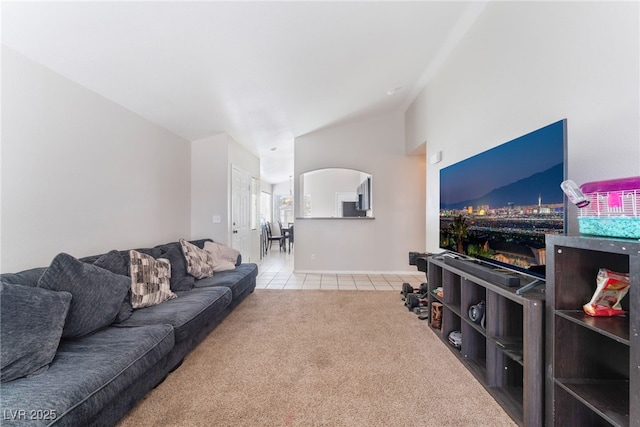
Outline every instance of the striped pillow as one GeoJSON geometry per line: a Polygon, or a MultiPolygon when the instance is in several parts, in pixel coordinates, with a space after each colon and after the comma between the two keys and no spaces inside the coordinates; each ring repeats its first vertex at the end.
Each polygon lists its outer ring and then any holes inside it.
{"type": "Polygon", "coordinates": [[[156,259],[149,255],[143,254],[134,250],[130,250],[131,302],[134,309],[156,305],[168,300],[178,297],[170,290],[171,264],[167,259],[160,258],[156,259]]]}

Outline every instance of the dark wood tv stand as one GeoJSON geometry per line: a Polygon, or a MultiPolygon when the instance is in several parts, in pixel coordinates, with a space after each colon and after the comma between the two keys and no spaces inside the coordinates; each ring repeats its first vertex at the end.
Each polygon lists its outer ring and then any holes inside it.
{"type": "Polygon", "coordinates": [[[491,281],[489,276],[459,269],[440,255],[428,257],[428,300],[431,308],[434,302],[442,304],[441,328],[434,328],[429,320],[430,328],[451,350],[512,418],[518,424],[528,426],[544,426],[544,305],[545,297],[544,286],[537,286],[520,295],[516,293],[518,289],[532,282],[532,278],[515,274],[521,281],[521,287],[501,285],[491,281]],[[468,308],[485,300],[485,319],[484,326],[471,320],[468,308]],[[448,337],[451,331],[462,331],[462,344],[460,350],[449,343],[448,337]],[[443,295],[439,297],[434,290],[442,286],[443,295]]]}

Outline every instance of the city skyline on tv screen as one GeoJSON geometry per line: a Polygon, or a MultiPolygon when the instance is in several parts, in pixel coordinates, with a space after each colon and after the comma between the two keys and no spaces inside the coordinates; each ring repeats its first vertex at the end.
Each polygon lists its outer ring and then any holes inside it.
{"type": "Polygon", "coordinates": [[[544,235],[548,233],[564,233],[564,194],[559,186],[565,178],[566,120],[561,120],[440,170],[440,246],[444,248],[474,256],[493,260],[522,269],[544,264],[544,235]],[[460,246],[460,237],[453,230],[455,217],[464,217],[467,230],[460,246]]]}
{"type": "MultiPolygon", "coordinates": [[[[563,130],[563,122],[560,121],[478,154],[441,170],[441,196],[440,201],[441,209],[449,205],[479,198],[498,188],[512,184],[558,165],[562,165],[564,161],[563,130]]],[[[562,203],[563,199],[563,194],[557,182],[558,189],[554,188],[544,195],[553,198],[553,202],[562,203]]],[[[537,194],[533,201],[537,203],[537,194]]],[[[513,194],[514,198],[521,195],[513,194]]]]}

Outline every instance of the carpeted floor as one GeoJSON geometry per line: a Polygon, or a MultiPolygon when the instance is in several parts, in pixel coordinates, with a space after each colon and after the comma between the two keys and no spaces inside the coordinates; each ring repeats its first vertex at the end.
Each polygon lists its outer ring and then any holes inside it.
{"type": "Polygon", "coordinates": [[[154,390],[120,422],[119,427],[142,426],[460,426],[515,426],[512,420],[417,316],[403,307],[399,292],[362,291],[274,290],[258,289],[243,302],[185,359],[184,364],[154,390]]]}

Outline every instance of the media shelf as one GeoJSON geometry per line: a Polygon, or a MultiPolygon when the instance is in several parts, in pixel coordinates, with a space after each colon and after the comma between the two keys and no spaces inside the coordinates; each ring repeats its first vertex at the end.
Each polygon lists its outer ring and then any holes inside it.
{"type": "Polygon", "coordinates": [[[518,425],[539,426],[544,425],[544,287],[536,287],[520,295],[517,290],[531,282],[532,278],[505,271],[504,276],[512,278],[507,281],[499,277],[502,273],[492,268],[482,271],[476,263],[470,268],[466,268],[465,263],[452,262],[445,257],[435,255],[428,258],[428,297],[430,308],[435,301],[442,305],[441,326],[435,329],[430,321],[430,328],[448,347],[512,418],[518,425]],[[468,309],[482,301],[486,304],[484,322],[476,322],[471,319],[468,309]],[[457,348],[450,344],[448,338],[451,331],[460,331],[462,336],[461,348],[457,348]],[[435,293],[438,288],[442,288],[442,295],[435,293]],[[517,277],[518,283],[514,285],[512,277],[517,277]]]}
{"type": "Polygon", "coordinates": [[[638,315],[640,308],[640,243],[636,241],[591,237],[547,235],[546,245],[547,257],[546,360],[546,425],[551,426],[578,425],[640,427],[640,357],[639,344],[640,320],[638,315]],[[627,313],[625,317],[592,317],[583,313],[582,306],[590,300],[596,288],[596,276],[601,267],[620,272],[629,273],[631,286],[628,294],[621,302],[627,313]]]}

